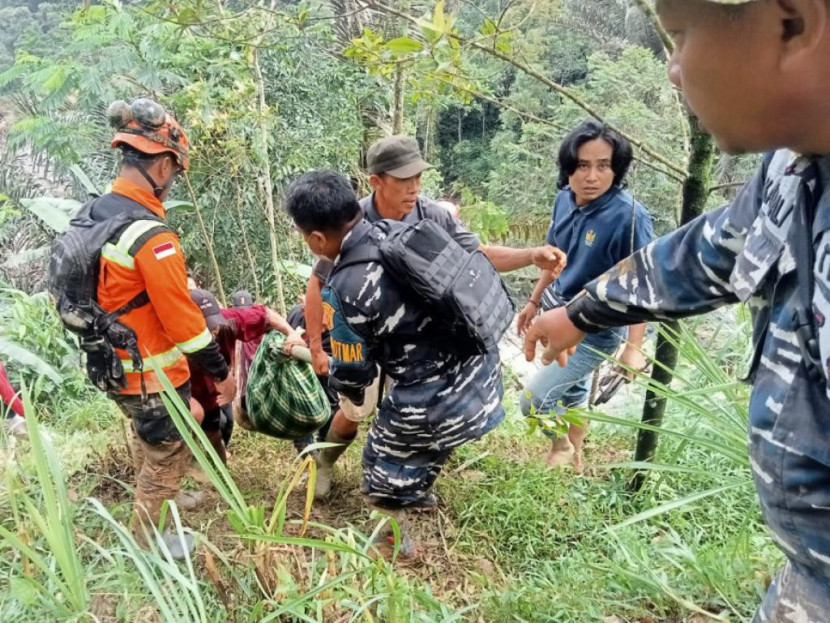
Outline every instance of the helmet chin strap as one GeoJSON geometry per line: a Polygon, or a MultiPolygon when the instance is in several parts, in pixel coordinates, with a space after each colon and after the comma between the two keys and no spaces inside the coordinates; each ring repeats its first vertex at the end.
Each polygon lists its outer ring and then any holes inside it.
{"type": "Polygon", "coordinates": [[[142,165],[136,163],[135,167],[153,188],[153,193],[156,198],[160,199],[163,193],[171,187],[175,179],[175,174],[170,177],[164,185],[160,186],[158,184],[142,165]]]}

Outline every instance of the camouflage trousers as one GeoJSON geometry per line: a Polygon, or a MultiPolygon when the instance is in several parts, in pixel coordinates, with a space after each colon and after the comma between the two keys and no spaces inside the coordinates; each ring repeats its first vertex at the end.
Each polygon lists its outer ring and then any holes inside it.
{"type": "Polygon", "coordinates": [[[409,434],[411,431],[376,424],[382,413],[382,411],[371,427],[362,458],[363,478],[362,490],[366,494],[387,504],[404,507],[419,505],[428,495],[444,464],[451,455],[453,449],[440,449],[428,439],[409,434]],[[406,445],[406,450],[397,450],[394,448],[406,445]]]}
{"type": "Polygon", "coordinates": [[[830,623],[830,466],[807,455],[804,451],[808,446],[800,442],[798,437],[807,429],[807,418],[830,416],[830,405],[821,387],[814,383],[796,382],[776,422],[750,422],[750,454],[753,473],[764,518],[774,540],[788,558],[787,564],[768,590],[753,623],[830,623]]]}
{"type": "Polygon", "coordinates": [[[393,385],[371,425],[362,457],[363,480],[362,491],[379,502],[398,507],[418,506],[426,499],[434,483],[454,449],[464,444],[478,439],[501,423],[505,415],[501,405],[501,384],[489,384],[477,389],[450,386],[452,396],[446,391],[442,380],[410,385],[393,385]],[[475,390],[490,400],[477,396],[471,397],[475,390]],[[436,391],[435,383],[439,384],[443,391],[436,391]]]}
{"type": "MultiPolygon", "coordinates": [[[[152,532],[152,526],[158,526],[164,501],[175,499],[179,492],[182,479],[191,463],[192,455],[167,412],[159,394],[149,394],[144,401],[140,396],[118,396],[114,398],[121,409],[130,420],[128,434],[136,478],[136,484],[131,526],[134,535],[139,544],[146,546],[146,531],[152,532]]],[[[177,389],[179,394],[186,404],[190,401],[189,383],[177,389]]]]}

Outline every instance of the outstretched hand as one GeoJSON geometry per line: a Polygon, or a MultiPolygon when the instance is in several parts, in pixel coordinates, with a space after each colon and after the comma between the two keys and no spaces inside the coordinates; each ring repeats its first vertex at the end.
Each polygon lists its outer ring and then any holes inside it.
{"type": "Polygon", "coordinates": [[[532,362],[536,355],[537,342],[542,344],[544,348],[542,355],[542,364],[548,365],[555,360],[563,368],[567,363],[568,357],[574,353],[578,344],[583,340],[586,334],[575,326],[568,317],[565,306],[542,313],[533,323],[527,331],[525,335],[524,349],[526,360],[532,362]]]}
{"type": "Polygon", "coordinates": [[[559,248],[549,245],[533,248],[532,260],[534,265],[543,270],[551,271],[553,279],[557,279],[567,264],[567,254],[559,248]]]}
{"type": "Polygon", "coordinates": [[[533,302],[528,302],[523,309],[517,316],[516,326],[518,335],[521,336],[530,328],[537,314],[538,307],[533,302]]]}

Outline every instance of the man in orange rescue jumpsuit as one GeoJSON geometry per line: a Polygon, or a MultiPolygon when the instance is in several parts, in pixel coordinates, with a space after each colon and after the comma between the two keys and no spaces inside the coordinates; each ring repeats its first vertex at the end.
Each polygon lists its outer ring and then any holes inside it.
{"type": "MultiPolygon", "coordinates": [[[[188,360],[211,377],[224,401],[231,401],[236,391],[235,382],[199,308],[192,302],[188,288],[184,256],[177,235],[164,225],[165,209],[163,205],[177,176],[189,167],[188,141],[181,127],[160,105],[151,100],[139,99],[129,104],[120,100],[109,107],[108,118],[117,131],[110,145],[122,151],[121,169],[110,192],[96,199],[92,214],[93,220],[104,220],[139,204],[147,209],[148,219],[134,221],[102,248],[97,299],[102,308],[108,312],[119,309],[145,290],[150,301],[120,317],[120,321],[135,331],[140,352],[144,360],[143,372],[135,370],[128,353],[118,350],[127,378],[127,386],[118,394],[109,394],[130,420],[131,449],[136,470],[136,492],[131,529],[139,542],[145,545],[154,525],[158,525],[164,500],[176,499],[182,479],[192,457],[161,399],[162,386],[150,362],[154,362],[170,380],[186,406],[191,394],[188,360]]],[[[193,548],[192,536],[182,544],[177,535],[163,531],[162,537],[175,556],[182,556],[193,548]]]]}

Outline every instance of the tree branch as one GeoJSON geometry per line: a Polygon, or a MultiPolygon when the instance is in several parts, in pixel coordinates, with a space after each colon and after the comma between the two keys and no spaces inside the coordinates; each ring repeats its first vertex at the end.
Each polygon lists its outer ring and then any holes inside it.
{"type": "MultiPolygon", "coordinates": [[[[459,91],[465,92],[474,97],[493,104],[518,116],[528,121],[542,124],[566,133],[572,129],[549,119],[543,118],[531,113],[517,109],[504,101],[486,94],[482,92],[458,85],[444,78],[436,77],[439,81],[459,91]]],[[[666,170],[647,160],[640,157],[635,157],[636,160],[645,166],[674,180],[681,184],[684,182],[684,178],[671,171],[666,170]]]]}
{"type": "MultiPolygon", "coordinates": [[[[454,39],[460,43],[482,51],[506,62],[528,75],[532,77],[574,103],[599,121],[615,131],[653,159],[667,167],[685,179],[688,173],[668,158],[657,152],[640,140],[606,121],[600,113],[574,93],[565,87],[549,78],[531,66],[508,55],[495,48],[475,42],[455,33],[445,32],[446,36],[454,39]]],[[[422,21],[394,8],[379,4],[373,0],[363,0],[361,1],[374,9],[397,16],[415,25],[422,25],[422,21]]]]}
{"type": "Polygon", "coordinates": [[[657,33],[668,55],[674,52],[674,42],[660,23],[657,15],[654,9],[651,5],[648,0],[635,0],[635,3],[642,12],[649,20],[657,33]]]}
{"type": "Polygon", "coordinates": [[[202,233],[216,279],[217,287],[220,300],[223,306],[227,306],[227,300],[218,263],[215,254],[212,240],[208,232],[194,191],[186,170],[183,175],[189,195],[193,204],[202,233]]]}
{"type": "Polygon", "coordinates": [[[717,191],[732,188],[745,186],[748,181],[744,180],[743,181],[731,182],[715,185],[710,187],[708,191],[710,194],[717,191]]]}

